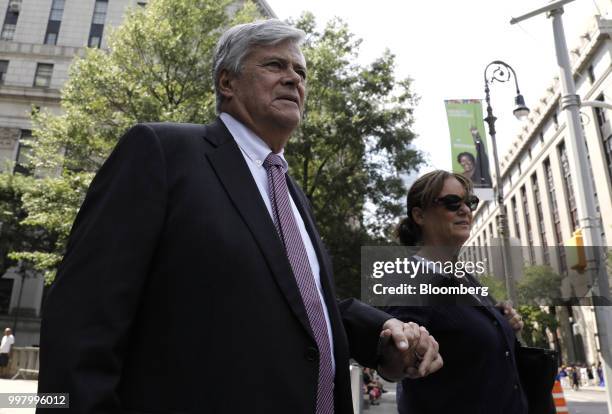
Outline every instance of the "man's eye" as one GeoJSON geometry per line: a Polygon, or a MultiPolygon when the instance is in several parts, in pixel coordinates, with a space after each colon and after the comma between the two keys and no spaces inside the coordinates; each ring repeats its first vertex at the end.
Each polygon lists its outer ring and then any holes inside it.
{"type": "Polygon", "coordinates": [[[282,67],[281,63],[276,61],[271,61],[273,62],[269,62],[265,65],[268,67],[275,68],[273,69],[278,69],[282,68],[282,67]]]}
{"type": "Polygon", "coordinates": [[[304,81],[306,78],[306,72],[302,70],[297,70],[296,72],[304,81]]]}

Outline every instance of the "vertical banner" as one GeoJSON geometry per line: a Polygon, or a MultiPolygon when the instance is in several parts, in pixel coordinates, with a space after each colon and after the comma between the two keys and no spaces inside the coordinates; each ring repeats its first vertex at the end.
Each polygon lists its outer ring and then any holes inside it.
{"type": "Polygon", "coordinates": [[[452,166],[453,172],[461,174],[472,180],[478,196],[482,199],[492,199],[493,195],[489,158],[486,144],[482,105],[480,100],[446,100],[445,102],[451,142],[452,166]]]}

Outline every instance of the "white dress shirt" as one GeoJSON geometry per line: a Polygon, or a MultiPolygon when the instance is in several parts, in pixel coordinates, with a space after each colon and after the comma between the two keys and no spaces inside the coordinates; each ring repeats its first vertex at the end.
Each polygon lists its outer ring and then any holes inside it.
{"type": "Polygon", "coordinates": [[[5,335],[3,336],[0,342],[0,353],[10,353],[11,347],[14,343],[15,340],[13,335],[12,334],[7,336],[5,335]]]}
{"type": "MultiPolygon", "coordinates": [[[[266,169],[263,166],[263,162],[272,151],[264,141],[244,125],[227,113],[221,113],[219,116],[230,132],[239,147],[253,177],[263,200],[272,219],[273,215],[269,194],[269,188],[266,169]]],[[[322,289],[320,277],[320,268],[315,249],[307,231],[299,211],[290,193],[289,194],[290,204],[306,250],[310,266],[313,274],[324,313],[330,345],[333,370],[335,370],[335,362],[333,352],[333,339],[329,317],[328,310],[322,294],[322,289]]],[[[284,158],[283,153],[284,150],[277,154],[282,160],[284,173],[288,172],[288,164],[284,158]]]]}

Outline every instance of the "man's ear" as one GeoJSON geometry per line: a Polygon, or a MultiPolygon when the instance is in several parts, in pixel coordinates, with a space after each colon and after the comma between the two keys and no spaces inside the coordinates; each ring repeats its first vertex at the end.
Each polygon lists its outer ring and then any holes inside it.
{"type": "Polygon", "coordinates": [[[424,212],[422,208],[418,207],[413,207],[410,213],[414,222],[420,226],[423,226],[424,222],[424,212]]]}
{"type": "Polygon", "coordinates": [[[229,98],[233,97],[234,93],[232,82],[234,77],[227,69],[223,69],[219,75],[218,86],[219,91],[225,98],[229,98]]]}

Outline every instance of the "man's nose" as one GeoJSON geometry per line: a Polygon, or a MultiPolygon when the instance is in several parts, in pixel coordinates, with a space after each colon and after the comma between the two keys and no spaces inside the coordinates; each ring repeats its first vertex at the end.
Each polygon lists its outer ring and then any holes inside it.
{"type": "Polygon", "coordinates": [[[283,82],[284,84],[293,85],[297,85],[304,80],[302,78],[293,68],[288,68],[285,73],[285,77],[283,78],[283,82]]]}

